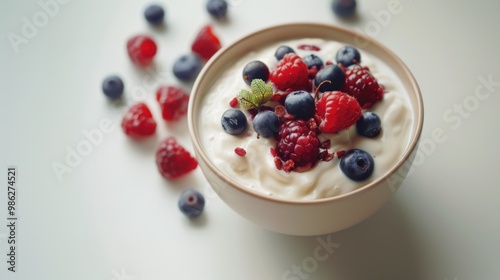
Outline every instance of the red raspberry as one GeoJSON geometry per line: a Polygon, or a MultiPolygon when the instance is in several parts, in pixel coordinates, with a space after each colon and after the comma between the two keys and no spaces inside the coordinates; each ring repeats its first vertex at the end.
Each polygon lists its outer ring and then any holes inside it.
{"type": "Polygon", "coordinates": [[[192,51],[196,53],[206,60],[210,59],[221,47],[221,44],[217,36],[214,34],[211,26],[207,25],[202,28],[197,35],[191,47],[192,51]]]}
{"type": "Polygon", "coordinates": [[[270,74],[270,79],[279,90],[285,91],[288,89],[292,91],[297,90],[307,89],[309,82],[308,75],[309,77],[309,72],[308,68],[306,64],[301,57],[294,53],[287,53],[279,63],[276,70],[270,74]]]}
{"type": "Polygon", "coordinates": [[[182,89],[177,87],[171,86],[163,86],[157,89],[156,98],[160,105],[162,109],[162,116],[164,120],[169,121],[174,121],[179,119],[186,114],[189,98],[189,94],[182,89]]]}
{"type": "Polygon", "coordinates": [[[185,148],[178,144],[177,140],[173,137],[169,137],[160,144],[156,153],[156,161],[159,171],[164,178],[169,179],[175,179],[184,175],[195,169],[198,165],[197,161],[185,148]]]}
{"type": "MultiPolygon", "coordinates": [[[[304,167],[306,168],[311,166],[319,160],[319,150],[320,142],[315,131],[310,129],[306,121],[302,120],[289,120],[282,124],[278,136],[278,142],[276,148],[278,157],[289,166],[291,161],[293,164],[292,168],[304,167]]],[[[284,170],[289,172],[288,168],[284,170]]]]}
{"type": "Polygon", "coordinates": [[[155,42],[149,37],[144,35],[138,35],[129,39],[127,43],[127,48],[129,56],[134,63],[142,67],[148,66],[152,61],[157,51],[157,46],[155,42]]]}
{"type": "Polygon", "coordinates": [[[352,65],[345,70],[346,76],[346,80],[342,90],[343,91],[348,94],[354,96],[361,106],[363,108],[369,108],[375,103],[383,98],[384,89],[377,81],[370,72],[368,67],[363,67],[359,65],[352,65]]]}
{"type": "Polygon", "coordinates": [[[326,92],[322,94],[320,99],[316,102],[316,116],[320,123],[319,126],[320,130],[325,133],[336,133],[351,126],[357,122],[361,115],[361,107],[354,97],[351,96],[339,91],[335,91],[331,92],[326,92]]]}
{"type": "Polygon", "coordinates": [[[123,131],[127,135],[134,137],[144,137],[149,136],[155,133],[156,127],[156,123],[153,118],[151,112],[145,103],[140,102],[132,106],[124,116],[121,123],[123,131]]]}

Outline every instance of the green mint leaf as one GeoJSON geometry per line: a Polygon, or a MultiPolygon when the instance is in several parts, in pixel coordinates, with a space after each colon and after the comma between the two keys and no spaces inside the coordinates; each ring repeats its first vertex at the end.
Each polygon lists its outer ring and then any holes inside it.
{"type": "Polygon", "coordinates": [[[253,104],[254,102],[259,107],[264,104],[270,100],[273,94],[273,87],[271,83],[265,83],[263,80],[259,79],[255,79],[251,81],[251,86],[253,97],[253,104]]]}
{"type": "Polygon", "coordinates": [[[251,92],[247,90],[243,89],[238,93],[237,98],[239,105],[242,109],[248,110],[251,109],[256,108],[259,106],[258,105],[254,103],[253,96],[252,92],[251,92]]]}

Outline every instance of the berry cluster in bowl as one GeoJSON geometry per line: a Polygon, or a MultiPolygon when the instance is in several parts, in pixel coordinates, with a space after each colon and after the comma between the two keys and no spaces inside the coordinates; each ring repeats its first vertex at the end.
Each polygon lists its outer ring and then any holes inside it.
{"type": "Polygon", "coordinates": [[[383,99],[384,89],[377,81],[368,68],[361,65],[361,54],[354,46],[345,46],[338,50],[334,61],[324,61],[314,53],[321,50],[319,46],[302,44],[297,47],[311,52],[303,57],[299,56],[291,46],[283,45],[277,48],[274,55],[278,63],[276,68],[272,70],[262,61],[254,60],[247,63],[242,72],[242,78],[252,91],[243,88],[230,103],[231,108],[224,112],[221,118],[222,129],[230,135],[240,135],[247,131],[247,119],[242,110],[247,110],[251,115],[252,126],[258,137],[273,138],[277,144],[269,148],[277,168],[286,172],[307,170],[314,167],[319,161],[330,161],[336,156],[341,159],[340,167],[347,177],[356,181],[362,181],[372,174],[374,167],[373,157],[367,152],[360,149],[343,150],[332,153],[328,151],[331,145],[330,140],[321,141],[317,135],[338,133],[354,125],[359,136],[374,138],[381,132],[381,121],[378,115],[367,110],[383,99]]]}
{"type": "Polygon", "coordinates": [[[385,62],[369,53],[341,42],[317,38],[304,38],[277,42],[258,47],[220,69],[204,96],[199,116],[201,143],[207,155],[219,171],[244,186],[275,197],[305,200],[332,197],[355,190],[383,176],[404,153],[409,142],[413,120],[407,94],[397,75],[385,62]]]}

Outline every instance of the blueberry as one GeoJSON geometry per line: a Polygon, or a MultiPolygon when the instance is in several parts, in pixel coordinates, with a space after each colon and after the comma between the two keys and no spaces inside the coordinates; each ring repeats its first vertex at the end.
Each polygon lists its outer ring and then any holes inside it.
{"type": "Polygon", "coordinates": [[[111,99],[115,100],[121,97],[123,93],[124,89],[124,85],[123,82],[120,77],[116,76],[112,75],[114,76],[109,76],[103,81],[102,85],[102,89],[105,95],[111,99]]]}
{"type": "Polygon", "coordinates": [[[314,80],[314,83],[317,88],[320,84],[325,81],[330,81],[330,83],[327,82],[322,84],[319,88],[320,92],[340,90],[344,84],[346,76],[343,70],[337,65],[328,65],[323,68],[319,71],[317,73],[314,80]]]}
{"type": "Polygon", "coordinates": [[[181,193],[178,203],[178,206],[182,213],[191,218],[197,217],[203,212],[205,204],[205,199],[201,193],[194,189],[187,189],[181,193]]]}
{"type": "Polygon", "coordinates": [[[255,79],[260,79],[264,81],[265,82],[267,82],[269,75],[269,70],[266,64],[260,61],[255,60],[257,61],[252,61],[250,62],[244,67],[242,75],[244,80],[247,85],[251,85],[251,81],[255,79]]]}
{"type": "Polygon", "coordinates": [[[373,159],[371,155],[365,151],[360,149],[354,149],[347,151],[340,161],[340,168],[345,175],[349,178],[354,181],[362,181],[370,177],[373,172],[374,168],[374,163],[373,159]]]}
{"type": "Polygon", "coordinates": [[[381,121],[378,115],[372,112],[363,112],[362,115],[356,124],[356,129],[358,134],[364,136],[371,138],[378,136],[381,130],[381,121]]]}
{"type": "Polygon", "coordinates": [[[353,16],[355,12],[356,8],[356,1],[354,0],[333,0],[332,5],[332,9],[334,13],[338,16],[342,18],[349,18],[353,16]]]}
{"type": "Polygon", "coordinates": [[[147,21],[152,24],[157,25],[162,23],[164,19],[165,14],[164,10],[161,6],[153,4],[153,5],[148,6],[144,12],[144,15],[147,21]]]}
{"type": "Polygon", "coordinates": [[[241,110],[232,108],[227,110],[223,113],[223,114],[221,118],[221,123],[223,128],[226,133],[233,135],[237,135],[241,134],[246,131],[247,127],[247,119],[245,115],[241,110]]]}
{"type": "Polygon", "coordinates": [[[310,54],[303,57],[303,61],[305,62],[308,67],[308,69],[310,69],[314,66],[316,66],[317,70],[320,70],[323,66],[324,65],[322,59],[317,56],[314,54],[310,54]]]}
{"type": "Polygon", "coordinates": [[[300,90],[302,91],[295,91],[289,94],[286,98],[284,104],[286,111],[297,119],[308,120],[314,116],[315,108],[315,100],[309,92],[300,90]]]}
{"type": "Polygon", "coordinates": [[[255,117],[253,121],[253,127],[256,132],[261,136],[265,138],[269,138],[274,136],[278,134],[279,130],[279,120],[277,116],[273,111],[266,110],[258,113],[255,117]]]}
{"type": "Polygon", "coordinates": [[[179,79],[183,81],[190,81],[196,78],[202,67],[202,60],[197,54],[191,53],[190,54],[184,55],[178,58],[175,62],[173,66],[173,72],[175,76],[179,79]]]}
{"type": "Polygon", "coordinates": [[[351,46],[346,46],[338,50],[336,57],[336,61],[337,63],[341,63],[343,66],[347,67],[351,65],[356,64],[361,62],[361,56],[359,52],[355,47],[351,46]]]}
{"type": "Polygon", "coordinates": [[[223,19],[226,17],[228,6],[226,1],[224,0],[209,0],[206,4],[206,8],[209,14],[219,20],[223,19]]]}
{"type": "Polygon", "coordinates": [[[295,52],[291,47],[284,45],[283,45],[279,47],[278,48],[275,53],[275,57],[278,61],[282,59],[287,53],[295,53],[295,52]]]}

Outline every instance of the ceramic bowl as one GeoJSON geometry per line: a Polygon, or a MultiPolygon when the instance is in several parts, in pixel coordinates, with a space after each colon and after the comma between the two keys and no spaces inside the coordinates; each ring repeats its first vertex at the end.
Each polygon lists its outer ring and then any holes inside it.
{"type": "Polygon", "coordinates": [[[191,139],[200,167],[209,183],[224,202],[240,215],[252,222],[272,231],[293,235],[317,235],[331,233],[345,229],[363,221],[380,209],[392,196],[408,173],[415,155],[423,124],[423,103],[418,85],[408,68],[393,52],[368,36],[342,27],[324,24],[310,23],[297,23],[280,25],[266,28],[248,35],[221,50],[209,60],[195,81],[191,95],[188,111],[188,122],[191,139]],[[338,196],[307,201],[288,200],[265,195],[237,183],[230,177],[221,172],[211,160],[204,149],[200,133],[204,128],[200,124],[200,110],[204,105],[203,98],[221,72],[239,58],[251,51],[276,42],[300,38],[319,38],[338,41],[355,46],[381,59],[396,73],[408,95],[414,121],[411,131],[410,142],[403,154],[383,176],[351,192],[338,196]]]}

